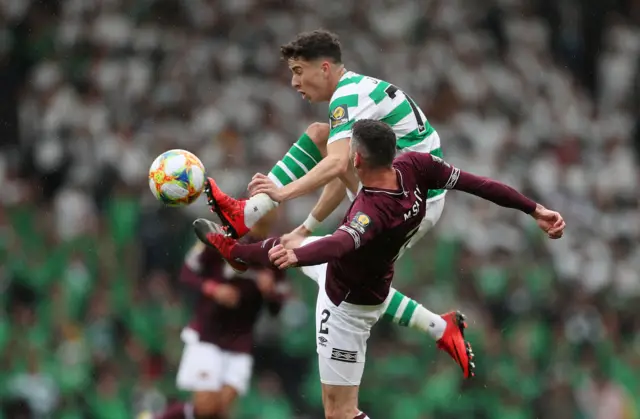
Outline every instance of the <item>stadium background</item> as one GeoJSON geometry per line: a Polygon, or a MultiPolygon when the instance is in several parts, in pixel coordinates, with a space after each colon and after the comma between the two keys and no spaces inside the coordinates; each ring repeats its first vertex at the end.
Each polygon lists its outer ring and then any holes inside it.
{"type": "MultiPolygon", "coordinates": [[[[472,318],[470,335],[478,360],[478,379],[463,387],[455,365],[418,332],[379,325],[373,336],[360,404],[373,418],[629,419],[640,417],[640,237],[638,152],[640,144],[640,2],[636,0],[359,1],[275,0],[75,0],[55,1],[0,0],[0,182],[2,186],[0,214],[0,391],[3,418],[130,418],[142,408],[160,408],[169,399],[185,396],[175,391],[174,376],[182,347],[178,334],[187,316],[189,298],[178,288],[175,275],[193,238],[187,226],[194,216],[207,213],[202,202],[187,210],[162,209],[149,192],[145,176],[152,158],[168,148],[181,147],[197,153],[224,189],[241,195],[254,172],[267,172],[311,121],[326,119],[326,106],[304,104],[290,87],[287,67],[279,62],[278,46],[299,31],[323,27],[341,34],[347,68],[391,81],[412,93],[441,135],[446,159],[457,165],[510,183],[564,214],[569,229],[564,239],[551,243],[543,238],[527,218],[451,192],[438,229],[398,263],[396,286],[437,312],[459,307],[472,318]]],[[[235,418],[321,418],[311,314],[314,290],[306,279],[291,274],[296,293],[278,320],[263,319],[258,330],[257,367],[251,393],[239,403],[235,418]]],[[[279,217],[279,233],[294,227],[309,213],[312,198],[284,204],[279,217]]]]}

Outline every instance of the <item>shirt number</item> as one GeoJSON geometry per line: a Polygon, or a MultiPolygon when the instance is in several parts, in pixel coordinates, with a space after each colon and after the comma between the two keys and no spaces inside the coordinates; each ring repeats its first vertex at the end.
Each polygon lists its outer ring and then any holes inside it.
{"type": "Polygon", "coordinates": [[[418,108],[413,100],[410,96],[405,93],[397,88],[395,85],[390,85],[385,89],[385,93],[392,99],[396,98],[396,93],[400,92],[404,95],[412,110],[416,120],[418,127],[419,133],[423,133],[426,129],[423,119],[418,108]]]}

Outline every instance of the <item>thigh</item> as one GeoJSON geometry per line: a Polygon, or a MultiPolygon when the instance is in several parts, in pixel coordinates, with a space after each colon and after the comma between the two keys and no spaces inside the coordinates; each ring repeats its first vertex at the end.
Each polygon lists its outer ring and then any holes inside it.
{"type": "MultiPolygon", "coordinates": [[[[322,288],[324,287],[327,264],[308,266],[302,267],[300,268],[303,274],[307,276],[313,280],[322,288]]],[[[301,244],[301,247],[323,238],[324,236],[312,236],[304,239],[301,244]]]]}
{"type": "Polygon", "coordinates": [[[210,392],[218,391],[221,387],[221,376],[222,362],[221,351],[214,345],[198,341],[194,342],[185,343],[177,375],[177,387],[182,390],[197,392],[199,391],[210,392]]]}
{"type": "Polygon", "coordinates": [[[316,342],[319,359],[321,383],[340,386],[356,386],[360,384],[365,363],[367,344],[371,329],[384,311],[384,305],[374,306],[354,306],[343,302],[340,306],[335,306],[324,292],[324,288],[320,288],[316,306],[316,342]]]}
{"type": "Polygon", "coordinates": [[[346,418],[350,419],[355,417],[358,415],[359,411],[357,407],[358,403],[358,398],[359,386],[336,386],[328,384],[322,384],[322,397],[325,413],[325,417],[338,418],[346,418]]]}
{"type": "Polygon", "coordinates": [[[221,378],[222,385],[232,387],[240,395],[246,394],[250,384],[253,368],[253,357],[249,354],[225,351],[224,350],[222,358],[224,367],[221,378]]]}

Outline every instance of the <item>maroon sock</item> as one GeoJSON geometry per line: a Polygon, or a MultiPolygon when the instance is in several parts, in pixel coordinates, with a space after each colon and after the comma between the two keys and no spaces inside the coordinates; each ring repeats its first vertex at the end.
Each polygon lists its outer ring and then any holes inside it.
{"type": "Polygon", "coordinates": [[[367,414],[363,412],[359,412],[361,413],[357,415],[354,419],[370,419],[367,415],[367,414]]]}
{"type": "Polygon", "coordinates": [[[268,256],[269,250],[280,243],[280,238],[269,238],[260,242],[249,244],[239,244],[233,247],[231,254],[231,257],[235,259],[239,259],[250,265],[267,266],[272,266],[268,256]]]}
{"type": "Polygon", "coordinates": [[[181,402],[172,404],[161,414],[154,419],[193,419],[192,408],[190,404],[181,402]],[[189,416],[184,410],[188,410],[190,412],[189,416]]]}

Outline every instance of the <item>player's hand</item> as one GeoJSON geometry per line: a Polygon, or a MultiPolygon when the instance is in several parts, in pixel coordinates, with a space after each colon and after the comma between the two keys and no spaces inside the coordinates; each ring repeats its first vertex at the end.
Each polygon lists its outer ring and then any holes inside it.
{"type": "Polygon", "coordinates": [[[272,295],[275,291],[275,281],[274,272],[269,269],[262,269],[257,272],[256,280],[256,284],[263,296],[268,297],[272,295]]]}
{"type": "Polygon", "coordinates": [[[297,258],[293,250],[287,249],[280,244],[270,249],[268,254],[270,260],[274,265],[280,269],[285,269],[289,267],[295,266],[298,262],[297,258]]]}
{"type": "Polygon", "coordinates": [[[258,194],[263,193],[267,194],[273,201],[280,202],[284,199],[281,193],[281,188],[278,188],[276,184],[267,176],[260,173],[256,173],[253,177],[251,181],[248,186],[248,190],[250,194],[250,196],[254,196],[258,194]]]}
{"type": "Polygon", "coordinates": [[[283,246],[288,249],[291,249],[299,247],[301,243],[305,238],[310,236],[312,232],[303,226],[299,226],[291,232],[282,236],[280,241],[283,246]]]}
{"type": "Polygon", "coordinates": [[[538,204],[535,211],[531,214],[541,229],[546,232],[549,238],[554,239],[558,239],[562,237],[566,225],[564,219],[558,212],[550,210],[538,204]]]}
{"type": "Polygon", "coordinates": [[[230,308],[237,306],[239,302],[240,296],[239,291],[233,286],[226,284],[214,283],[216,282],[210,280],[204,282],[202,288],[203,294],[213,299],[221,305],[230,308]]]}

